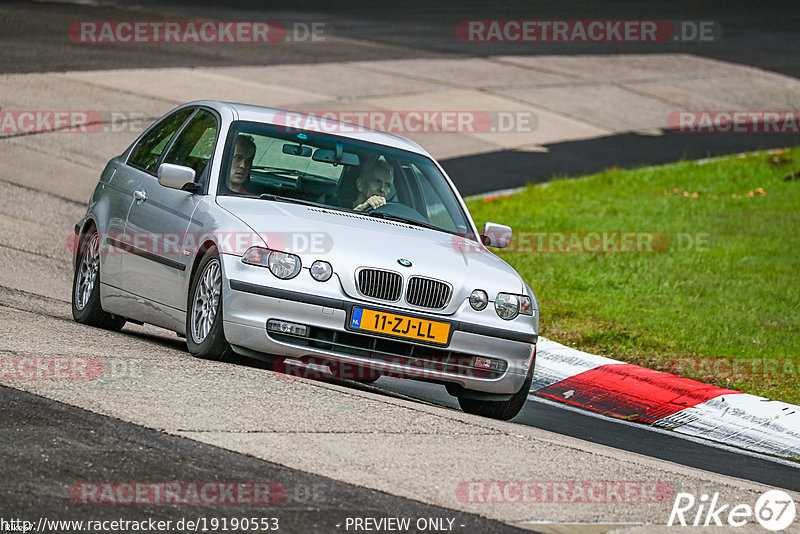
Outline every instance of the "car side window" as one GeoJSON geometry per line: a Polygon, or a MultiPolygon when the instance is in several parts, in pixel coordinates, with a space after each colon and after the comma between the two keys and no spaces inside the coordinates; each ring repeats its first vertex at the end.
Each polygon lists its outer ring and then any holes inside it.
{"type": "Polygon", "coordinates": [[[461,230],[456,225],[439,193],[435,190],[430,181],[421,170],[416,165],[412,165],[411,169],[419,187],[419,191],[422,196],[424,212],[429,221],[444,229],[452,232],[461,230]]]}
{"type": "Polygon", "coordinates": [[[158,124],[146,135],[141,139],[134,149],[128,162],[130,165],[150,173],[156,172],[160,157],[165,148],[171,139],[194,110],[193,108],[188,108],[180,110],[166,118],[158,124]]]}
{"type": "Polygon", "coordinates": [[[207,110],[200,109],[191,119],[182,130],[169,150],[163,162],[190,167],[195,170],[195,182],[200,179],[212,155],[218,131],[217,119],[214,114],[207,110]]]}

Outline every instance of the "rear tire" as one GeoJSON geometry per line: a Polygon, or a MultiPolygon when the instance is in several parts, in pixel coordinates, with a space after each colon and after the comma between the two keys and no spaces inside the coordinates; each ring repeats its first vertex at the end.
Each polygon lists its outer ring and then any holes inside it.
{"type": "Polygon", "coordinates": [[[504,401],[490,401],[480,400],[458,397],[458,401],[462,410],[467,413],[502,420],[509,420],[515,417],[522,409],[528,396],[533,377],[533,364],[520,390],[511,397],[511,399],[504,401]]]}
{"type": "Polygon", "coordinates": [[[205,359],[229,362],[237,361],[238,357],[224,336],[222,320],[222,269],[220,259],[216,248],[212,247],[203,256],[190,286],[186,318],[186,337],[188,350],[194,356],[205,359]]]}
{"type": "Polygon", "coordinates": [[[75,265],[71,300],[73,317],[76,322],[115,331],[121,330],[126,323],[126,319],[103,311],[100,298],[100,235],[93,226],[86,231],[80,235],[78,246],[78,260],[75,265]]]}

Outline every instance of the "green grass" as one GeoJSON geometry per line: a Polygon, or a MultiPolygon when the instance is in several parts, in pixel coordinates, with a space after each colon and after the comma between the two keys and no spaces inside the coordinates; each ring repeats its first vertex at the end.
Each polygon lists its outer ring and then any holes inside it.
{"type": "Polygon", "coordinates": [[[650,253],[536,253],[537,240],[524,250],[496,252],[519,271],[537,295],[541,312],[541,334],[551,339],[593,353],[800,405],[800,192],[800,147],[776,152],[759,153],[630,170],[611,169],[596,175],[574,179],[558,179],[491,202],[476,198],[468,203],[476,224],[491,221],[512,225],[515,235],[529,235],[533,232],[657,232],[670,240],[656,240],[663,250],[650,253]],[[686,235],[709,239],[706,246],[686,246],[686,235]]]}

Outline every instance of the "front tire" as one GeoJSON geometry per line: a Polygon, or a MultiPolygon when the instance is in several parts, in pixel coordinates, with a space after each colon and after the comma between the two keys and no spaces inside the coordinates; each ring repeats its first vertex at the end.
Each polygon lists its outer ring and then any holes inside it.
{"type": "Polygon", "coordinates": [[[78,246],[78,260],[75,266],[72,291],[72,312],[74,320],[80,323],[115,331],[121,330],[126,321],[124,317],[119,317],[103,311],[100,299],[100,234],[92,226],[88,231],[80,235],[78,246]]]}
{"type": "Polygon", "coordinates": [[[225,338],[222,323],[222,267],[216,248],[212,247],[204,255],[198,267],[190,287],[186,319],[186,339],[189,352],[196,357],[219,361],[233,361],[237,359],[230,345],[225,338]]]}
{"type": "Polygon", "coordinates": [[[511,397],[511,399],[504,401],[490,401],[471,399],[462,397],[458,397],[458,401],[462,410],[467,413],[502,420],[509,420],[515,417],[522,409],[529,394],[533,376],[533,364],[520,390],[511,397]]]}

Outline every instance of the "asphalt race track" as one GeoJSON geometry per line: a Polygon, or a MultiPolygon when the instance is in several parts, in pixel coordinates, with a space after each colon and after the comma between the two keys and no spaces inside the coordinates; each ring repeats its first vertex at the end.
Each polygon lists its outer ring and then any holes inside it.
{"type": "MultiPolygon", "coordinates": [[[[793,463],[779,462],[762,455],[744,455],[741,451],[720,448],[700,441],[690,441],[665,431],[658,432],[650,428],[574,409],[570,410],[562,405],[531,395],[523,411],[515,418],[514,422],[554,432],[636,453],[650,456],[693,467],[794,490],[800,490],[800,480],[793,463]]],[[[440,386],[382,378],[373,385],[385,391],[447,407],[458,409],[457,401],[440,386]]]]}
{"type": "MultiPolygon", "coordinates": [[[[154,327],[127,326],[120,335],[74,324],[70,312],[71,256],[63,240],[85,209],[59,181],[36,166],[36,158],[2,161],[17,177],[0,180],[0,356],[17,358],[49,356],[90,358],[116,373],[97,381],[1,381],[0,392],[0,454],[3,464],[0,486],[0,518],[97,519],[279,517],[282,532],[345,532],[348,517],[440,518],[456,532],[604,532],[618,527],[635,532],[666,524],[672,502],[586,503],[574,507],[552,502],[529,505],[470,503],[457,494],[458,485],[472,480],[605,481],[648,480],[668,483],[675,490],[696,494],[719,492],[727,502],[752,502],[770,487],[800,492],[800,464],[734,450],[571,409],[532,397],[511,424],[463,415],[441,386],[382,378],[373,385],[330,380],[289,380],[257,361],[225,365],[190,358],[181,339],[154,327]],[[98,481],[186,482],[269,481],[286,488],[281,503],[256,509],[246,504],[188,504],[90,505],[70,499],[70,487],[98,481]]],[[[312,43],[227,47],[125,45],[90,47],[64,41],[64,21],[141,19],[264,18],[264,3],[251,1],[139,2],[135,5],[105,1],[6,3],[0,6],[0,77],[67,71],[325,64],[329,62],[477,57],[506,54],[524,55],[689,54],[800,78],[800,16],[793,3],[773,4],[769,12],[754,17],[750,3],[725,2],[717,9],[682,1],[662,7],[621,4],[601,8],[574,1],[548,7],[524,2],[470,3],[432,11],[427,1],[385,6],[363,2],[269,2],[268,19],[324,21],[336,36],[323,48],[312,43]],[[456,23],[469,18],[628,18],[632,17],[719,21],[727,38],[711,43],[669,43],[666,48],[645,44],[619,45],[499,44],[478,50],[451,37],[456,23]]],[[[545,152],[502,150],[451,157],[441,160],[465,196],[616,166],[626,167],[800,144],[800,135],[677,136],[663,130],[659,135],[631,132],[547,144],[545,152]],[[503,177],[487,185],[489,173],[503,177]]],[[[91,155],[103,161],[112,154],[91,155]]]]}
{"type": "MultiPolygon", "coordinates": [[[[282,485],[281,502],[269,516],[278,519],[282,531],[307,532],[333,530],[350,516],[366,515],[377,517],[392,515],[410,517],[447,517],[465,531],[495,533],[517,532],[521,530],[499,522],[432,506],[291,469],[192,441],[167,435],[12,389],[0,387],[4,416],[0,431],[5,437],[15,428],[13,440],[3,439],[0,446],[4,460],[4,478],[17,481],[17,492],[4,492],[3,516],[42,516],[53,519],[59,518],[105,520],[151,517],[155,520],[170,520],[176,517],[174,509],[153,505],[146,509],[128,507],[122,510],[107,506],[92,507],[72,502],[65,505],[61,493],[73,484],[74,472],[81,472],[90,480],[112,480],[121,475],[138,480],[183,480],[200,482],[230,480],[268,480],[282,485]]],[[[187,505],[181,508],[181,517],[194,518],[221,515],[219,508],[206,505],[187,505]]],[[[224,514],[229,517],[252,517],[252,505],[223,506],[224,514]]]]}

